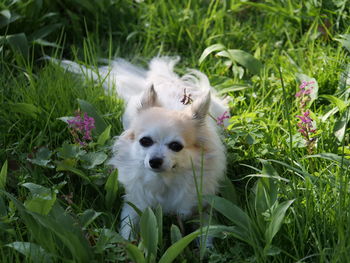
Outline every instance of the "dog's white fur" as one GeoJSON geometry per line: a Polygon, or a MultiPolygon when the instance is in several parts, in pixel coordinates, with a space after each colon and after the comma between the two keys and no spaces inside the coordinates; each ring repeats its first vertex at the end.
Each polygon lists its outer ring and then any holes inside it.
{"type": "MultiPolygon", "coordinates": [[[[227,109],[226,103],[215,96],[207,77],[198,71],[192,70],[181,78],[172,70],[179,59],[166,57],[154,58],[150,63],[148,70],[140,68],[120,59],[113,61],[110,66],[99,68],[99,75],[106,80],[104,84],[106,88],[115,85],[119,96],[125,100],[126,108],[123,117],[124,132],[118,137],[113,148],[114,154],[109,163],[118,170],[118,179],[125,188],[125,201],[133,204],[141,210],[149,207],[155,207],[160,203],[165,213],[177,214],[186,219],[197,210],[198,201],[194,175],[198,183],[202,180],[202,195],[215,194],[218,188],[220,179],[224,176],[226,164],[225,150],[218,133],[218,127],[215,121],[209,115],[216,117],[221,116],[227,109]],[[149,161],[155,158],[163,160],[160,167],[152,168],[149,161]],[[173,141],[184,147],[179,151],[175,151],[169,148],[173,141]],[[185,93],[194,101],[189,105],[182,103],[185,93]],[[140,140],[146,137],[152,141],[152,145],[142,146],[140,140]]],[[[132,207],[125,203],[121,213],[121,234],[125,239],[132,238],[132,226],[138,222],[138,215],[132,207]]],[[[62,65],[72,71],[88,73],[97,80],[97,74],[68,61],[63,61],[62,65]]]]}

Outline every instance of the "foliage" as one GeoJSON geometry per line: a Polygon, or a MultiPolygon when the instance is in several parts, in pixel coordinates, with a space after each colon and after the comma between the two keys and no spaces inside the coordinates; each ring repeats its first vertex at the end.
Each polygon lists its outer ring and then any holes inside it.
{"type": "Polygon", "coordinates": [[[39,0],[19,1],[4,0],[0,4],[0,165],[0,262],[201,262],[350,262],[350,215],[349,211],[350,155],[349,121],[350,117],[350,25],[348,0],[310,1],[175,1],[89,0],[57,1],[39,0]],[[59,59],[69,59],[93,68],[98,65],[101,58],[125,57],[139,64],[158,54],[181,56],[180,73],[187,67],[198,68],[207,74],[218,95],[226,97],[230,107],[230,115],[213,116],[222,132],[227,149],[228,168],[219,196],[202,196],[197,188],[198,200],[204,199],[211,207],[210,215],[212,226],[204,227],[201,215],[198,229],[185,235],[170,216],[164,216],[160,208],[143,210],[139,226],[135,226],[140,239],[132,243],[118,235],[119,215],[123,190],[118,184],[118,171],[111,171],[107,164],[114,137],[122,131],[121,119],[123,104],[112,91],[103,91],[103,79],[93,82],[89,76],[78,77],[43,59],[47,55],[59,59]],[[192,240],[206,238],[205,234],[215,236],[214,248],[199,250],[192,240]],[[94,120],[94,125],[68,127],[67,120],[72,121],[78,110],[84,125],[94,120]],[[229,121],[228,128],[223,127],[224,122],[229,121]],[[310,90],[305,83],[314,86],[310,90]]]}

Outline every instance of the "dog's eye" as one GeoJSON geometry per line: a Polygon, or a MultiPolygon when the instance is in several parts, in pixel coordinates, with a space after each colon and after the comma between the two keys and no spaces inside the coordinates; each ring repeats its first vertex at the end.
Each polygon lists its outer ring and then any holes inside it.
{"type": "Polygon", "coordinates": [[[183,149],[183,145],[178,142],[174,141],[175,142],[171,142],[168,146],[172,151],[178,152],[182,150],[183,149]]]}
{"type": "Polygon", "coordinates": [[[139,141],[142,146],[144,147],[148,147],[152,146],[154,142],[153,141],[150,137],[142,137],[139,141]]]}

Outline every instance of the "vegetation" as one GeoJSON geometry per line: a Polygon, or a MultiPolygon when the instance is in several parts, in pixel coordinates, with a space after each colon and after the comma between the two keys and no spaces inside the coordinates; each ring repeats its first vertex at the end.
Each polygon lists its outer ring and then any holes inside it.
{"type": "MultiPolygon", "coordinates": [[[[0,182],[0,262],[213,262],[350,262],[350,139],[348,126],[350,117],[350,6],[347,0],[198,1],[64,0],[60,1],[38,0],[19,1],[1,0],[0,5],[0,182]],[[172,216],[163,216],[160,208],[143,211],[139,228],[140,239],[136,244],[123,240],[118,233],[118,218],[124,190],[117,183],[117,171],[111,171],[107,164],[113,139],[122,130],[120,120],[124,105],[111,91],[106,93],[102,87],[103,80],[93,81],[87,76],[82,78],[65,71],[45,58],[69,59],[86,65],[97,66],[100,58],[123,57],[141,65],[158,54],[163,55],[180,55],[179,73],[188,68],[198,68],[209,76],[212,85],[220,95],[229,97],[231,114],[229,127],[223,131],[228,157],[227,178],[224,182],[219,196],[198,196],[211,204],[212,225],[183,234],[172,216]],[[208,235],[216,236],[213,248],[207,249],[193,240],[208,235]],[[81,120],[89,123],[93,135],[75,125],[81,120]]],[[[190,229],[194,222],[185,222],[185,228],[190,229]]]]}

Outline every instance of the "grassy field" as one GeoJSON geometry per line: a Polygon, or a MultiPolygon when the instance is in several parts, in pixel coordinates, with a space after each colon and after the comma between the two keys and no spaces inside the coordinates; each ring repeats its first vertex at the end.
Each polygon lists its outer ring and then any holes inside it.
{"type": "Polygon", "coordinates": [[[350,138],[349,134],[350,102],[350,5],[348,0],[199,1],[65,0],[60,1],[38,0],[19,1],[1,0],[0,5],[0,181],[0,262],[243,262],[350,262],[350,138]],[[177,71],[182,74],[186,68],[197,68],[208,75],[212,85],[223,96],[229,96],[231,115],[229,128],[222,129],[228,156],[227,177],[218,196],[204,198],[212,204],[212,227],[191,229],[191,222],[184,222],[189,230],[186,236],[181,233],[176,220],[170,216],[163,216],[160,208],[146,210],[141,217],[139,241],[131,243],[118,236],[119,213],[122,202],[123,189],[117,184],[117,174],[106,165],[113,140],[122,130],[120,119],[124,104],[111,92],[107,95],[102,88],[103,79],[94,82],[87,76],[82,78],[68,72],[44,58],[50,56],[59,59],[69,59],[85,65],[97,66],[100,58],[122,57],[143,66],[156,55],[182,56],[177,71]],[[62,121],[66,117],[84,114],[94,117],[96,127],[92,132],[92,139],[80,144],[81,134],[62,121]],[[213,248],[206,249],[193,240],[204,233],[216,236],[213,248]]]}

